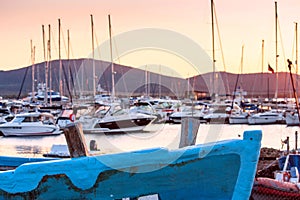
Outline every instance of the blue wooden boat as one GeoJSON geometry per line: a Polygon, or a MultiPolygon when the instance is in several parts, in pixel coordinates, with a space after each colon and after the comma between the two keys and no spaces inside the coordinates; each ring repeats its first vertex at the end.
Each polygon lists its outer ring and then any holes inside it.
{"type": "Polygon", "coordinates": [[[21,165],[27,163],[35,162],[50,161],[55,159],[53,158],[34,158],[18,157],[4,156],[0,156],[0,172],[1,170],[3,171],[16,168],[21,165]]]}
{"type": "Polygon", "coordinates": [[[243,139],[235,139],[200,145],[189,146],[175,150],[170,150],[163,148],[155,148],[122,153],[94,156],[84,156],[75,158],[25,163],[13,170],[0,172],[0,199],[102,199],[106,200],[117,199],[144,199],[141,197],[151,197],[151,199],[171,200],[182,199],[249,199],[253,183],[259,156],[262,134],[260,130],[244,131],[243,139]]]}

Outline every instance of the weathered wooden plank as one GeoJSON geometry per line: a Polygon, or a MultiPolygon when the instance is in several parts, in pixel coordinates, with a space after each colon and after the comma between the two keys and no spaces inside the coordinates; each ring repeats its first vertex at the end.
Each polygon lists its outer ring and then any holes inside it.
{"type": "Polygon", "coordinates": [[[74,123],[66,126],[63,131],[65,136],[68,147],[70,153],[70,157],[73,158],[87,156],[89,155],[82,129],[82,124],[80,123],[74,123]]]}
{"type": "Polygon", "coordinates": [[[180,141],[179,148],[185,147],[186,146],[195,145],[196,141],[196,139],[198,131],[200,124],[200,120],[192,118],[183,118],[181,124],[181,136],[180,141]]]}

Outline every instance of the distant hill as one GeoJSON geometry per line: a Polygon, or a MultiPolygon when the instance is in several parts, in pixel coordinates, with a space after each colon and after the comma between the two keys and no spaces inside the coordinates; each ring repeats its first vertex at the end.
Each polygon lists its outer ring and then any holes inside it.
{"type": "MultiPolygon", "coordinates": [[[[219,72],[215,73],[216,78],[214,82],[212,81],[213,73],[208,73],[189,78],[190,87],[187,84],[187,79],[177,78],[166,76],[161,76],[158,74],[149,72],[148,75],[149,84],[148,89],[150,96],[156,96],[160,93],[164,96],[175,96],[181,98],[185,98],[188,87],[191,91],[193,89],[199,93],[207,94],[215,92],[221,95],[231,95],[236,85],[238,75],[225,72],[219,72]]],[[[93,84],[93,59],[73,59],[71,60],[62,60],[63,72],[62,74],[64,90],[63,94],[67,96],[71,95],[92,94],[93,84]]],[[[146,88],[145,83],[145,71],[140,69],[122,65],[114,64],[115,78],[115,86],[117,95],[130,96],[145,95],[146,88]]],[[[32,66],[28,66],[20,69],[8,71],[0,71],[0,96],[14,98],[20,93],[20,97],[25,97],[32,89],[32,66]],[[24,85],[21,84],[24,79],[24,85]]],[[[267,73],[240,74],[237,86],[248,92],[248,97],[274,97],[276,86],[276,79],[275,74],[267,73]]],[[[94,65],[95,65],[96,83],[105,91],[111,91],[112,84],[111,83],[112,78],[111,71],[111,63],[99,60],[95,60],[94,65]]],[[[278,97],[293,97],[291,81],[289,73],[283,72],[278,73],[278,97]]],[[[59,60],[49,61],[49,74],[52,78],[51,87],[54,90],[59,91],[59,60]]],[[[45,82],[45,63],[40,63],[35,65],[35,83],[41,82],[45,82]]],[[[294,80],[298,80],[297,78],[294,74],[294,80]]]]}

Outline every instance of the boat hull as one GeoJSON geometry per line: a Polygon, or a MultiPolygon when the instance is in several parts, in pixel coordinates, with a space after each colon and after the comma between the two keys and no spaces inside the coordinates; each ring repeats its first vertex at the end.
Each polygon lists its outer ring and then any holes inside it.
{"type": "Polygon", "coordinates": [[[284,119],[277,117],[267,117],[261,116],[263,117],[249,117],[248,120],[248,124],[252,125],[269,124],[283,124],[285,123],[285,119],[284,119]]]}
{"type": "Polygon", "coordinates": [[[229,117],[229,124],[248,124],[248,119],[245,117],[238,117],[232,116],[234,117],[229,117]]]}
{"type": "Polygon", "coordinates": [[[26,163],[36,162],[40,162],[54,160],[54,158],[34,158],[18,157],[4,156],[0,156],[0,171],[8,170],[13,169],[14,169],[19,166],[26,163]]]}
{"type": "Polygon", "coordinates": [[[195,119],[200,120],[200,122],[204,123],[208,122],[201,116],[202,117],[194,116],[190,115],[192,116],[175,116],[169,117],[169,120],[174,123],[179,124],[177,123],[181,123],[182,120],[186,118],[191,118],[195,119]]]}
{"type": "Polygon", "coordinates": [[[12,124],[6,125],[4,124],[0,126],[0,132],[5,136],[34,136],[53,135],[57,135],[63,133],[58,128],[53,125],[42,125],[44,126],[39,125],[35,126],[36,125],[27,125],[29,126],[23,125],[17,125],[19,124],[11,125],[12,124]]]}
{"type": "Polygon", "coordinates": [[[274,179],[266,178],[259,178],[255,179],[251,195],[251,199],[255,200],[266,199],[278,200],[287,199],[300,199],[300,191],[296,184],[291,183],[287,182],[281,182],[274,179]]]}
{"type": "Polygon", "coordinates": [[[136,118],[130,118],[132,117],[124,118],[114,118],[107,120],[108,119],[103,120],[99,120],[92,126],[94,127],[90,129],[85,127],[84,132],[87,133],[118,133],[133,132],[142,131],[144,130],[146,126],[150,125],[156,118],[157,117],[148,116],[150,117],[136,118]]]}
{"type": "Polygon", "coordinates": [[[259,153],[261,137],[261,131],[248,131],[244,133],[244,140],[232,140],[193,146],[171,151],[163,148],[158,148],[115,154],[50,161],[24,164],[20,166],[14,171],[0,172],[0,199],[7,199],[11,198],[18,199],[26,198],[41,199],[109,199],[136,198],[150,195],[162,200],[169,199],[248,199],[250,196],[256,169],[259,153]]]}

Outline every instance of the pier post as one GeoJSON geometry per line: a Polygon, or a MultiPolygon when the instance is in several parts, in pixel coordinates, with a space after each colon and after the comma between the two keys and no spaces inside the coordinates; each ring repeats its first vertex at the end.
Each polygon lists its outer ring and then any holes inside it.
{"type": "Polygon", "coordinates": [[[82,129],[82,127],[81,123],[73,123],[66,126],[63,131],[65,136],[71,158],[75,158],[80,157],[87,156],[89,155],[85,140],[82,129]]]}
{"type": "Polygon", "coordinates": [[[286,141],[287,141],[286,145],[287,143],[287,154],[289,154],[290,150],[289,141],[289,137],[287,137],[286,141]]]}
{"type": "Polygon", "coordinates": [[[298,133],[299,132],[295,131],[295,151],[297,151],[298,147],[298,133]]]}
{"type": "Polygon", "coordinates": [[[181,136],[180,141],[179,148],[185,147],[186,146],[195,145],[198,131],[200,124],[200,120],[192,118],[183,118],[181,122],[181,136]]]}

